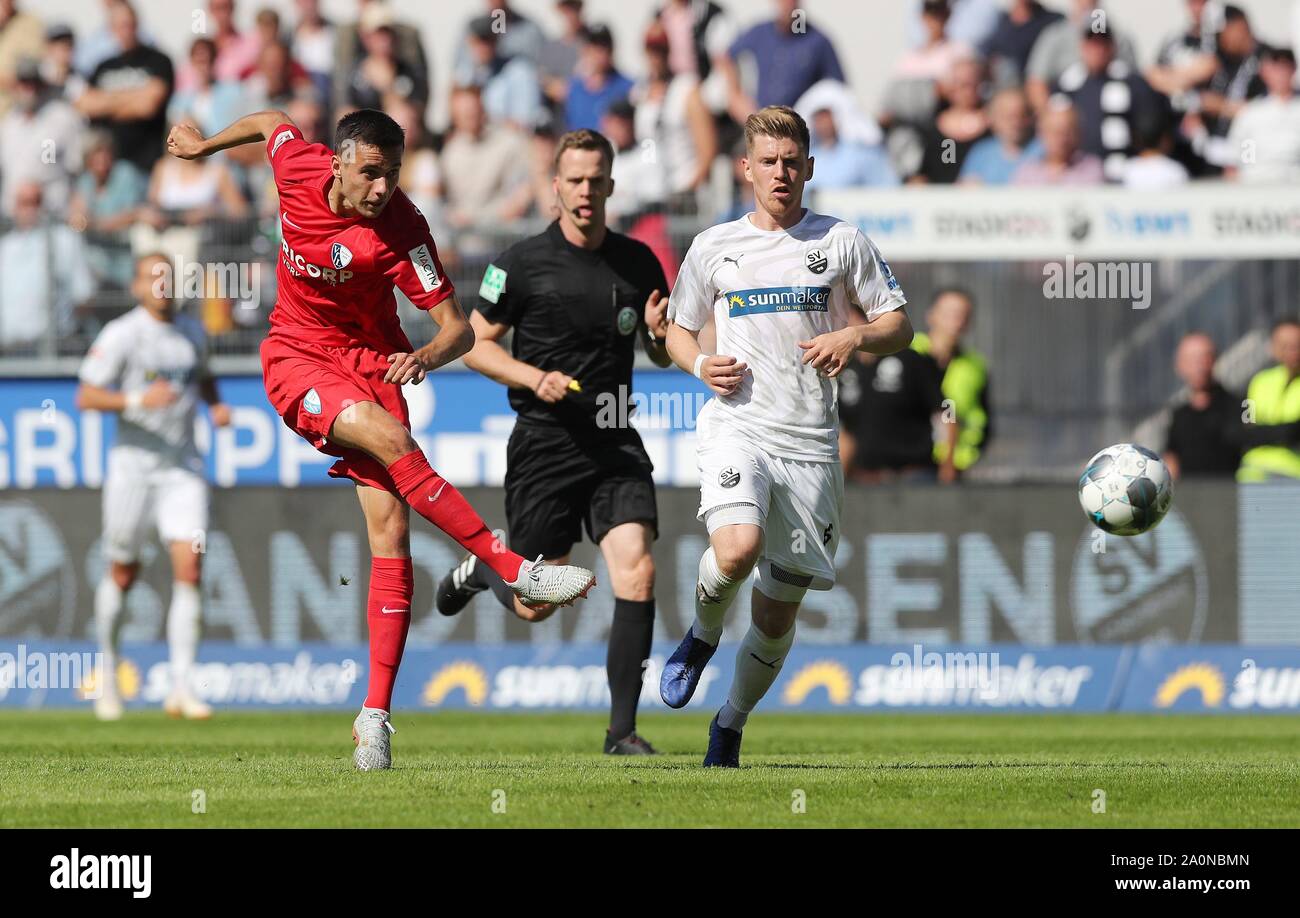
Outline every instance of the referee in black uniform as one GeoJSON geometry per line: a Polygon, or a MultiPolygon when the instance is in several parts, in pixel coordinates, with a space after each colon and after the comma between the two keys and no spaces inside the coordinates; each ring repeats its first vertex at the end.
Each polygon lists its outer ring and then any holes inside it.
{"type": "MultiPolygon", "coordinates": [[[[563,563],[584,530],[603,553],[612,581],[616,604],[606,657],[612,714],[603,750],[610,754],[654,754],[655,750],[635,732],[636,710],[642,683],[642,664],[650,653],[654,617],[652,544],[657,535],[657,513],[651,463],[636,430],[624,424],[630,410],[635,340],[641,338],[648,355],[660,367],[672,363],[664,347],[668,285],[661,266],[647,245],[606,229],[605,202],[615,187],[610,172],[614,153],[608,140],[592,130],[565,133],[557,142],[553,183],[560,215],[544,232],[513,245],[487,268],[480,291],[480,306],[470,317],[477,343],[464,359],[469,367],[509,387],[509,400],[518,417],[508,444],[506,480],[506,511],[511,547],[525,556],[563,563]],[[513,328],[511,354],[497,342],[513,328]]],[[[438,609],[447,616],[461,611],[474,594],[490,588],[502,603],[530,622],[548,618],[555,606],[526,607],[498,577],[470,555],[444,577],[437,591],[438,609]]]]}

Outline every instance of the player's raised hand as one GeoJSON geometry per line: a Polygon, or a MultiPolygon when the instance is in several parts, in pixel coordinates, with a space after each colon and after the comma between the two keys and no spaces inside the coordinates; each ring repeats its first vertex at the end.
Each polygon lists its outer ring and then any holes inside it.
{"type": "Polygon", "coordinates": [[[573,378],[559,371],[551,371],[543,374],[533,392],[544,402],[553,404],[563,399],[570,390],[570,384],[573,378]]]}
{"type": "Polygon", "coordinates": [[[204,155],[204,138],[198,129],[192,124],[183,123],[172,126],[167,139],[167,149],[169,153],[182,159],[191,160],[204,155]]]}
{"type": "Polygon", "coordinates": [[[389,355],[387,359],[390,366],[384,377],[385,382],[403,385],[409,382],[417,385],[425,379],[427,372],[422,362],[415,354],[399,352],[389,355]]]}
{"type": "Polygon", "coordinates": [[[818,335],[810,341],[802,341],[797,344],[804,352],[801,363],[809,365],[820,374],[829,378],[834,378],[847,366],[856,349],[853,336],[844,334],[845,329],[818,335]]]}
{"type": "Polygon", "coordinates": [[[734,394],[742,382],[748,366],[732,356],[712,355],[705,358],[700,368],[700,378],[717,394],[727,396],[734,394]]]}
{"type": "Polygon", "coordinates": [[[651,293],[645,304],[644,315],[645,324],[656,338],[661,339],[666,337],[668,328],[667,315],[668,299],[662,296],[659,290],[655,289],[651,293]]]}
{"type": "Polygon", "coordinates": [[[164,379],[156,379],[145,389],[140,403],[142,407],[148,410],[158,410],[169,406],[177,401],[179,396],[173,386],[164,379]]]}

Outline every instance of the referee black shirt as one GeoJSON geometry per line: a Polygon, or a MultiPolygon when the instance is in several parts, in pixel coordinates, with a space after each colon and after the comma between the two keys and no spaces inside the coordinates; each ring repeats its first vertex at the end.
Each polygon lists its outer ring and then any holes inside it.
{"type": "Polygon", "coordinates": [[[521,423],[564,427],[578,434],[598,432],[597,413],[604,405],[606,417],[610,398],[627,402],[631,392],[635,341],[646,334],[644,319],[645,304],[654,289],[667,297],[668,284],[658,259],[645,244],[609,230],[600,248],[590,251],[574,245],[564,238],[558,220],[541,233],[514,244],[488,266],[479,293],[479,310],[488,321],[513,327],[511,350],[514,358],[548,372],[557,370],[579,381],[581,393],[570,392],[556,404],[545,403],[529,389],[509,387],[509,400],[521,423]]]}

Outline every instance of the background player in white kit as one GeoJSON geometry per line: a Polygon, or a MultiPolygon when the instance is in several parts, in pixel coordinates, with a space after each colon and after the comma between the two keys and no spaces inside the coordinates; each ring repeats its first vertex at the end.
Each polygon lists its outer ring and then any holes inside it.
{"type": "Polygon", "coordinates": [[[747,118],[745,171],[755,190],[755,212],[697,235],[686,257],[670,298],[667,349],[677,365],[701,378],[716,394],[698,416],[698,460],[701,483],[700,518],[706,523],[711,545],[700,561],[695,622],[661,674],[661,694],[666,704],[680,708],[688,702],[721,637],[725,612],[745,579],[756,569],[751,626],[739,646],[729,698],[712,721],[705,766],[738,767],[741,732],[749,713],[774,682],[794,638],[796,614],[806,590],[833,587],[844,481],[838,459],[837,376],[859,350],[888,355],[907,347],[913,335],[901,289],[875,246],[857,227],[802,207],[802,194],[813,173],[808,127],[797,113],[785,106],[768,106],[747,118]],[[716,326],[716,355],[704,355],[697,338],[711,318],[716,326]]]}
{"type": "Polygon", "coordinates": [[[208,492],[203,461],[193,439],[198,400],[208,403],[212,424],[223,427],[231,421],[229,407],[219,401],[215,380],[208,370],[206,335],[197,319],[175,313],[170,263],[164,255],[152,254],[138,258],[131,291],[140,305],[104,327],[81,364],[78,408],[119,413],[115,443],[110,451],[103,489],[103,553],[109,566],[95,593],[95,626],[103,655],[102,694],[94,703],[97,717],[110,721],[121,717],[122,705],[116,685],[117,644],[125,597],[140,572],[140,549],[152,526],[169,552],[174,577],[167,627],[173,687],[163,707],[170,715],[201,719],[210,716],[210,708],[194,696],[188,679],[199,641],[201,612],[200,565],[208,522],[208,492]]]}

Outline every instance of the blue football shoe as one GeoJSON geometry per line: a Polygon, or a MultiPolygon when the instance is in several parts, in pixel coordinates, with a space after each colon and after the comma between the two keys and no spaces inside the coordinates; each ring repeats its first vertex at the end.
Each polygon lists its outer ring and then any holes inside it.
{"type": "Polygon", "coordinates": [[[689,702],[698,685],[701,674],[716,650],[716,646],[695,638],[692,630],[688,629],[687,634],[667,662],[661,674],[660,689],[661,699],[671,708],[682,708],[689,702]]]}
{"type": "Polygon", "coordinates": [[[710,725],[710,736],[708,748],[703,763],[703,767],[716,767],[739,768],[739,754],[742,737],[742,732],[720,727],[716,713],[710,725]]]}

